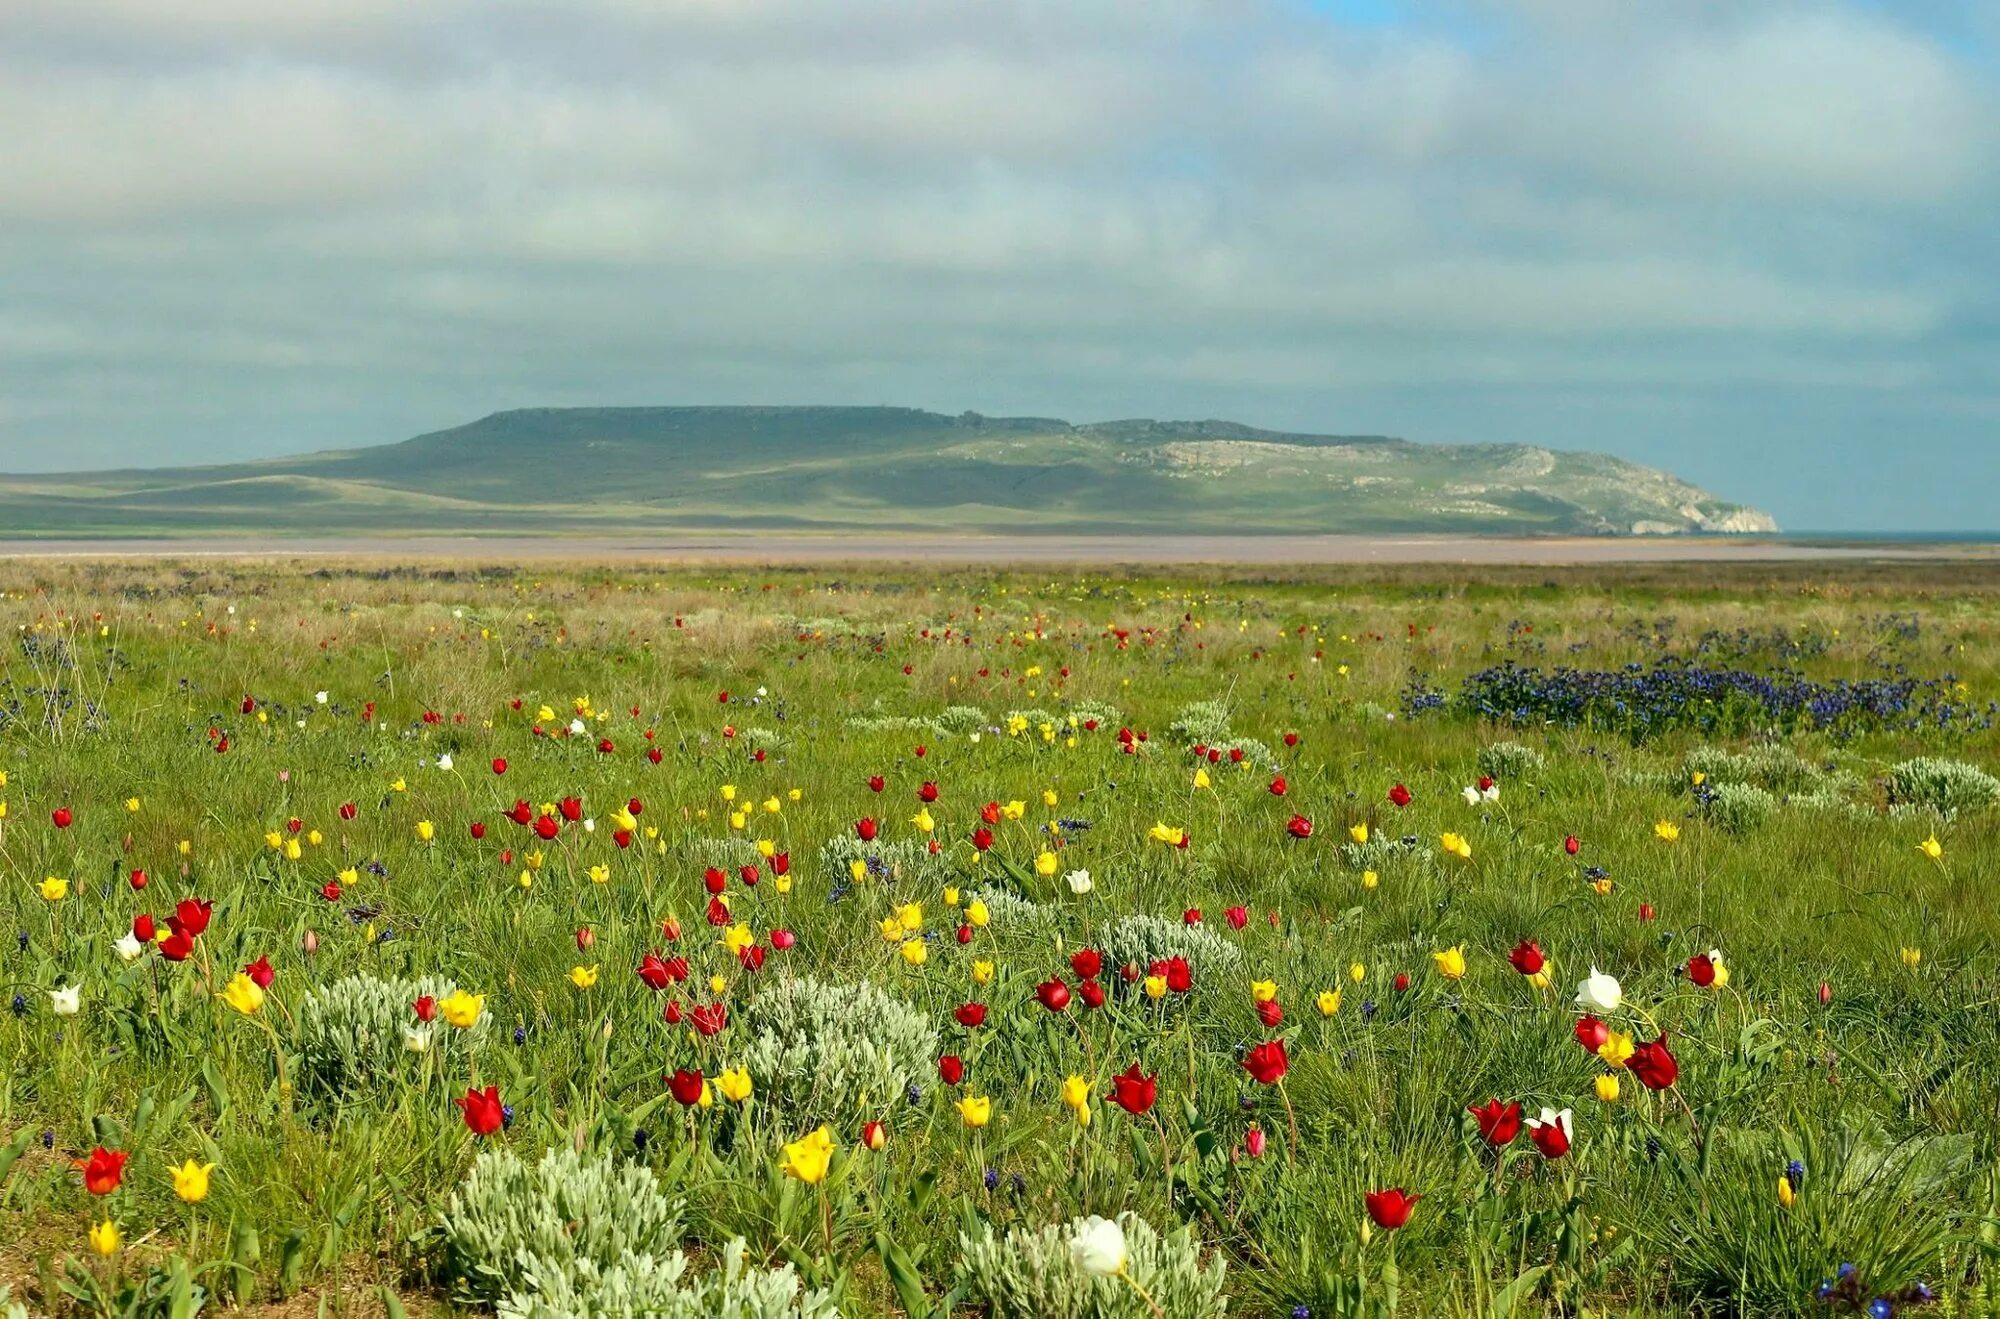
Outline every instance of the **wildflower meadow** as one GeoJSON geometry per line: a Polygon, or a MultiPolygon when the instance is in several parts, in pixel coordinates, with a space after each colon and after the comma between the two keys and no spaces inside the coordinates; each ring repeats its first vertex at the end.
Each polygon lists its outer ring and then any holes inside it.
{"type": "Polygon", "coordinates": [[[0,946],[10,1010],[0,1015],[1,1313],[82,1315],[949,1316],[1985,1314],[2000,1303],[2000,902],[2000,596],[1991,566],[1115,571],[338,562],[10,562],[0,567],[0,946]]]}

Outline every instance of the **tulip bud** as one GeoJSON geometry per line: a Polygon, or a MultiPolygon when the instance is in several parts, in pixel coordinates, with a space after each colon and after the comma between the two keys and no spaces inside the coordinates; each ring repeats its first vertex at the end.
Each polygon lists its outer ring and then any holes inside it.
{"type": "Polygon", "coordinates": [[[1822,982],[1818,988],[1818,1000],[1822,1006],[1830,1004],[1833,994],[1830,983],[1822,982]]]}
{"type": "Polygon", "coordinates": [[[302,948],[304,953],[309,956],[315,955],[319,946],[319,938],[316,931],[309,929],[303,933],[302,948]]]}
{"type": "Polygon", "coordinates": [[[575,936],[576,947],[581,951],[587,951],[594,945],[596,936],[592,927],[584,926],[577,929],[575,936]]]}

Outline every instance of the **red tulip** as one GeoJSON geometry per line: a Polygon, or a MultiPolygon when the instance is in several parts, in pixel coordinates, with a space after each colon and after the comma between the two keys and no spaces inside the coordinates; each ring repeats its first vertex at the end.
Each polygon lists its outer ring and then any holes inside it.
{"type": "Polygon", "coordinates": [[[260,956],[256,961],[245,966],[242,971],[260,988],[268,989],[275,979],[275,972],[268,960],[268,956],[260,956]]]}
{"type": "Polygon", "coordinates": [[[669,941],[677,941],[681,936],[682,930],[680,922],[676,918],[670,917],[662,921],[661,930],[663,937],[669,941]]]}
{"type": "Polygon", "coordinates": [[[87,1159],[76,1161],[76,1166],[82,1169],[86,1188],[91,1194],[99,1196],[108,1195],[119,1188],[129,1156],[125,1151],[110,1151],[98,1145],[87,1159]]]}
{"type": "Polygon", "coordinates": [[[1818,1000],[1823,1007],[1830,1003],[1833,995],[1832,986],[1827,982],[1821,982],[1818,989],[1818,1000]]]}
{"type": "Polygon", "coordinates": [[[193,952],[193,942],[187,935],[176,930],[158,945],[162,957],[171,962],[185,961],[193,952]]]}
{"type": "Polygon", "coordinates": [[[1663,1034],[1659,1039],[1638,1045],[1626,1066],[1649,1090],[1660,1091],[1674,1086],[1678,1077],[1678,1063],[1667,1047],[1666,1038],[1663,1034]]]}
{"type": "Polygon", "coordinates": [[[1286,828],[1290,836],[1297,839],[1308,839],[1312,836],[1314,827],[1310,819],[1302,815],[1295,814],[1288,822],[1286,828]]]}
{"type": "Polygon", "coordinates": [[[776,876],[785,876],[789,874],[791,864],[788,852],[777,852],[770,859],[772,873],[776,876]]]}
{"type": "Polygon", "coordinates": [[[1088,1009],[1100,1009],[1105,1001],[1106,995],[1103,986],[1094,980],[1086,980],[1079,987],[1078,994],[1088,1009]]]}
{"type": "Polygon", "coordinates": [[[706,891],[713,895],[721,894],[725,891],[727,884],[727,877],[721,869],[714,867],[709,867],[704,872],[703,880],[706,891]]]}
{"type": "Polygon", "coordinates": [[[575,933],[574,940],[579,951],[587,951],[594,946],[596,939],[594,928],[587,926],[579,926],[575,933]]]}
{"type": "Polygon", "coordinates": [[[1570,1149],[1570,1134],[1563,1120],[1544,1122],[1538,1119],[1530,1119],[1527,1124],[1531,1140],[1545,1159],[1553,1161],[1562,1158],[1570,1149]]]}
{"type": "Polygon", "coordinates": [[[440,1014],[435,998],[429,995],[424,995],[416,999],[412,1005],[412,1009],[419,1021],[426,1024],[434,1020],[440,1014]]]}
{"type": "Polygon", "coordinates": [[[1530,976],[1540,973],[1546,964],[1546,959],[1537,942],[1531,939],[1524,939],[1518,943],[1509,954],[1509,961],[1521,975],[1530,976]]]}
{"type": "Polygon", "coordinates": [[[73,823],[73,815],[71,809],[67,807],[58,807],[51,812],[52,823],[59,829],[67,829],[73,823]]]}
{"type": "Polygon", "coordinates": [[[1609,1027],[1601,1020],[1589,1014],[1578,1021],[1574,1029],[1574,1035],[1578,1042],[1587,1052],[1596,1053],[1609,1037],[1609,1027]]]}
{"type": "Polygon", "coordinates": [[[1107,1101],[1122,1107],[1135,1116],[1142,1116],[1151,1110],[1157,1098],[1157,1075],[1142,1076],[1136,1062],[1123,1073],[1113,1077],[1113,1091],[1106,1096],[1107,1101]]]}
{"type": "Polygon", "coordinates": [[[1066,1009],[1071,999],[1071,990],[1061,979],[1052,978],[1037,985],[1035,993],[1037,1000],[1047,1009],[1053,1012],[1060,1012],[1066,1009]]]}
{"type": "Polygon", "coordinates": [[[662,763],[663,759],[663,750],[656,745],[648,748],[647,753],[647,759],[652,763],[656,765],[662,763]]]}
{"type": "Polygon", "coordinates": [[[1281,1006],[1276,999],[1256,1002],[1255,1009],[1261,1024],[1267,1029],[1275,1029],[1283,1022],[1283,1014],[1281,1006]]]}
{"type": "Polygon", "coordinates": [[[1650,902],[1642,902],[1638,910],[1638,919],[1642,922],[1651,922],[1655,917],[1655,910],[1650,902]]]}
{"type": "Polygon", "coordinates": [[[1415,1205],[1423,1197],[1406,1193],[1401,1187],[1366,1193],[1364,1199],[1368,1215],[1377,1225],[1385,1230],[1396,1230],[1408,1223],[1415,1205]]]}
{"type": "Polygon", "coordinates": [[[691,1021],[698,1033],[704,1036],[713,1036],[721,1032],[727,1025],[727,1011],[725,1006],[719,1003],[696,1006],[690,1014],[691,1021]]]}
{"type": "Polygon", "coordinates": [[[552,840],[558,835],[560,828],[559,822],[555,816],[545,814],[536,819],[534,823],[534,832],[541,839],[545,841],[552,840]]]}
{"type": "Polygon", "coordinates": [[[880,775],[870,776],[867,783],[871,791],[878,793],[882,792],[885,788],[886,782],[884,777],[880,775]]]}
{"type": "Polygon", "coordinates": [[[1085,948],[1072,955],[1069,962],[1073,972],[1080,980],[1087,981],[1094,980],[1100,974],[1102,967],[1102,956],[1096,949],[1085,948]]]}
{"type": "Polygon", "coordinates": [[[761,874],[760,868],[753,864],[746,864],[739,869],[739,879],[746,887],[754,887],[759,881],[761,874]]]}
{"type": "Polygon", "coordinates": [[[1251,1126],[1245,1134],[1245,1141],[1247,1152],[1251,1158],[1261,1158],[1265,1152],[1267,1144],[1266,1134],[1261,1127],[1251,1126]]]}
{"type": "Polygon", "coordinates": [[[1564,849],[1567,854],[1573,856],[1577,855],[1580,850],[1580,840],[1574,835],[1567,835],[1564,841],[1564,849]]]}
{"type": "Polygon", "coordinates": [[[1247,925],[1248,915],[1246,907],[1239,905],[1228,908],[1225,913],[1226,918],[1231,927],[1238,930],[1242,929],[1247,925]]]}
{"type": "Polygon", "coordinates": [[[1711,957],[1706,954],[1698,954],[1688,959],[1687,972],[1690,981],[1698,987],[1705,988],[1712,987],[1716,980],[1716,967],[1711,957]]]}
{"type": "Polygon", "coordinates": [[[172,920],[178,922],[177,928],[191,938],[202,936],[209,927],[213,906],[211,900],[182,899],[177,905],[172,920]]]}
{"type": "Polygon", "coordinates": [[[132,936],[141,943],[151,943],[156,933],[155,919],[149,914],[142,913],[135,916],[132,925],[132,936]]]}
{"type": "Polygon", "coordinates": [[[981,819],[985,824],[994,825],[1000,822],[1002,813],[1000,804],[996,801],[989,801],[981,807],[981,819]]]}
{"type": "Polygon", "coordinates": [[[1414,796],[1407,787],[1401,783],[1397,783],[1388,791],[1388,800],[1399,808],[1409,806],[1414,796]]]}
{"type": "Polygon", "coordinates": [[[1184,958],[1177,956],[1167,960],[1165,974],[1169,990],[1177,994],[1190,992],[1192,985],[1192,974],[1190,965],[1184,958]]]}
{"type": "Polygon", "coordinates": [[[976,850],[983,853],[992,847],[994,840],[994,836],[991,830],[982,826],[974,829],[971,835],[971,840],[976,850]]]}
{"type": "Polygon", "coordinates": [[[962,1082],[966,1070],[963,1061],[958,1055],[944,1055],[939,1060],[938,1069],[941,1080],[947,1085],[956,1086],[962,1082]]]}
{"type": "Polygon", "coordinates": [[[1184,911],[1183,916],[1184,925],[1193,926],[1200,924],[1203,918],[1201,908],[1189,908],[1184,911]]]}
{"type": "Polygon", "coordinates": [[[676,1101],[685,1106],[693,1106],[699,1102],[704,1087],[702,1073],[698,1068],[691,1071],[686,1069],[677,1069],[668,1080],[668,1087],[676,1101]]]}
{"type": "Polygon", "coordinates": [[[470,835],[475,841],[485,839],[487,832],[487,828],[484,822],[474,821],[469,826],[470,835]]]}
{"type": "Polygon", "coordinates": [[[491,763],[492,772],[496,775],[504,775],[508,768],[508,761],[504,758],[495,757],[491,763]]]}
{"type": "Polygon", "coordinates": [[[483,1092],[469,1087],[465,1096],[453,1101],[462,1109],[466,1126],[477,1136],[488,1136],[499,1130],[504,1122],[504,1113],[497,1086],[489,1085],[483,1092]]]}
{"type": "Polygon", "coordinates": [[[1513,1141],[1519,1132],[1522,1120],[1520,1103],[1512,1101],[1503,1106],[1497,1098],[1492,1098],[1484,1105],[1470,1106],[1468,1110],[1475,1118],[1481,1137],[1491,1146],[1504,1147],[1513,1141]]]}
{"type": "Polygon", "coordinates": [[[134,891],[143,891],[149,882],[149,878],[145,869],[134,869],[130,874],[128,882],[134,891]]]}
{"type": "Polygon", "coordinates": [[[344,821],[351,821],[355,819],[359,809],[354,802],[350,801],[342,804],[338,809],[338,815],[344,821]]]}
{"type": "Polygon", "coordinates": [[[934,802],[938,799],[939,793],[938,785],[932,781],[926,781],[920,785],[918,792],[919,799],[923,802],[928,803],[934,802]]]}
{"type": "Polygon", "coordinates": [[[983,1025],[986,1019],[987,1009],[984,1004],[974,1002],[960,1005],[954,1012],[954,1017],[959,1024],[968,1029],[975,1029],[983,1025]]]}
{"type": "Polygon", "coordinates": [[[1297,746],[1301,736],[1296,731],[1288,731],[1283,736],[1284,745],[1288,748],[1292,748],[1297,746]]]}
{"type": "Polygon", "coordinates": [[[1242,1060],[1242,1066],[1258,1082],[1267,1085],[1275,1084],[1283,1078],[1290,1067],[1283,1040],[1272,1040],[1260,1043],[1249,1050],[1242,1060]]]}
{"type": "Polygon", "coordinates": [[[560,813],[565,820],[572,823],[578,822],[582,815],[582,804],[580,799],[574,796],[566,796],[559,801],[558,806],[560,813]]]}
{"type": "Polygon", "coordinates": [[[862,1131],[862,1142],[866,1148],[873,1152],[879,1152],[886,1146],[887,1132],[883,1122],[872,1120],[864,1124],[862,1131]]]}
{"type": "Polygon", "coordinates": [[[527,801],[518,798],[513,807],[508,811],[502,813],[519,824],[524,825],[530,824],[534,817],[534,810],[527,801]]]}
{"type": "Polygon", "coordinates": [[[1273,778],[1269,785],[1268,789],[1271,795],[1281,797],[1285,795],[1288,789],[1287,780],[1280,775],[1273,778]]]}
{"type": "Polygon", "coordinates": [[[1393,988],[1398,993],[1406,992],[1410,988],[1411,978],[1407,972],[1399,972],[1392,982],[1393,988]]]}
{"type": "Polygon", "coordinates": [[[855,829],[858,838],[864,842],[871,842],[876,839],[879,832],[877,822],[871,817],[864,817],[856,822],[855,829]]]}
{"type": "Polygon", "coordinates": [[[770,937],[771,946],[780,951],[787,951],[796,945],[796,935],[788,929],[781,928],[772,931],[770,937]]]}

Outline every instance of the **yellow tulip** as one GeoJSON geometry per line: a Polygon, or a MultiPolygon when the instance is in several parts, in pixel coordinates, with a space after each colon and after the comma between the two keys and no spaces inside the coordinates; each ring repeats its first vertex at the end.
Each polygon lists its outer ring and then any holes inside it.
{"type": "Polygon", "coordinates": [[[828,1174],[834,1150],[829,1128],[823,1125],[797,1141],[784,1144],[784,1173],[810,1185],[821,1183],[828,1174]]]}
{"type": "Polygon", "coordinates": [[[461,989],[456,989],[438,1003],[440,1011],[450,1025],[460,1029],[468,1029],[476,1025],[480,1019],[484,1008],[484,995],[472,995],[461,989]]]}
{"type": "Polygon", "coordinates": [[[210,1188],[210,1176],[216,1164],[198,1164],[192,1157],[179,1167],[171,1169],[174,1191],[181,1200],[190,1204],[199,1203],[208,1196],[210,1188]]]}
{"type": "Polygon", "coordinates": [[[722,1071],[716,1078],[716,1085],[724,1097],[732,1102],[741,1103],[751,1098],[754,1089],[751,1077],[746,1068],[730,1068],[722,1071]]]}
{"type": "Polygon", "coordinates": [[[1451,948],[1433,952],[1434,966],[1440,975],[1449,980],[1461,980],[1466,972],[1466,963],[1462,944],[1451,948]]]}
{"type": "Polygon", "coordinates": [[[1599,1074],[1594,1081],[1594,1090],[1597,1098],[1602,1102],[1611,1103],[1618,1099],[1620,1092],[1620,1080],[1615,1074],[1599,1074]]]}
{"type": "Polygon", "coordinates": [[[1348,832],[1353,842],[1357,844],[1366,844],[1369,837],[1369,828],[1366,822],[1361,822],[1350,826],[1348,832]]]}
{"type": "Polygon", "coordinates": [[[1366,979],[1367,971],[1365,964],[1357,961],[1350,965],[1348,973],[1350,980],[1357,985],[1362,983],[1366,979]]]}
{"type": "Polygon", "coordinates": [[[1025,801],[1013,800],[1005,804],[1002,809],[1004,818],[1011,821],[1018,821],[1022,819],[1025,813],[1026,805],[1025,801]]]}
{"type": "Polygon", "coordinates": [[[1918,849],[1928,858],[1934,861],[1942,860],[1944,849],[1934,833],[1918,845],[1918,849]]]}
{"type": "Polygon", "coordinates": [[[608,865],[603,863],[592,864],[587,873],[590,880],[594,883],[600,885],[607,884],[610,878],[610,869],[608,865]]]}
{"type": "Polygon", "coordinates": [[[1921,949],[1910,947],[1902,947],[1900,951],[1901,962],[1907,967],[1913,969],[1921,962],[1922,954],[1921,949]]]}
{"type": "Polygon", "coordinates": [[[913,932],[919,929],[924,921],[921,903],[911,902],[899,906],[896,910],[896,915],[900,928],[905,931],[913,932]]]}
{"type": "Polygon", "coordinates": [[[131,813],[138,813],[141,808],[141,799],[135,796],[127,799],[126,804],[126,809],[131,813]]]}
{"type": "Polygon", "coordinates": [[[568,974],[571,983],[579,990],[587,990],[595,986],[599,977],[599,967],[594,964],[587,967],[580,965],[573,966],[568,974]]]}
{"type": "Polygon", "coordinates": [[[261,1009],[265,1000],[265,991],[246,973],[239,972],[229,982],[220,996],[228,1005],[243,1015],[253,1015],[261,1009]]]}
{"type": "Polygon", "coordinates": [[[965,1126],[976,1129],[986,1126],[991,1118],[992,1107],[990,1098],[986,1097],[968,1095],[956,1102],[955,1106],[961,1114],[965,1126]]]}
{"type": "Polygon", "coordinates": [[[1446,832],[1439,837],[1442,849],[1465,860],[1471,860],[1472,850],[1468,839],[1454,832],[1446,832]]]}
{"type": "Polygon", "coordinates": [[[1612,1067],[1624,1067],[1635,1052],[1635,1041],[1630,1033],[1610,1031],[1597,1051],[1599,1057],[1612,1067]]]}
{"type": "Polygon", "coordinates": [[[960,900],[960,890],[955,886],[946,886],[943,891],[942,897],[945,905],[949,908],[958,908],[960,900]]]}
{"type": "Polygon", "coordinates": [[[921,832],[927,834],[934,833],[936,826],[936,821],[927,807],[919,810],[911,819],[911,823],[921,832]]]}
{"type": "Polygon", "coordinates": [[[883,918],[878,925],[878,931],[885,942],[899,942],[903,935],[903,928],[896,916],[892,914],[883,918]]]}
{"type": "Polygon", "coordinates": [[[755,943],[755,934],[747,923],[739,922],[724,931],[722,942],[732,956],[740,956],[743,950],[755,943]]]}
{"type": "Polygon", "coordinates": [[[1277,998],[1278,986],[1274,980],[1252,981],[1250,987],[1253,1001],[1260,1003],[1265,1003],[1273,1001],[1277,998]]]}
{"type": "Polygon", "coordinates": [[[66,880],[49,875],[38,886],[38,891],[43,899],[50,902],[57,902],[66,897],[68,892],[68,884],[66,880]]]}
{"type": "Polygon", "coordinates": [[[909,939],[901,944],[901,954],[906,963],[912,966],[922,966],[927,960],[929,951],[923,939],[909,939]]]}
{"type": "Polygon", "coordinates": [[[435,833],[435,828],[433,822],[426,820],[419,820],[416,825],[416,832],[421,841],[429,842],[433,840],[435,833]]]}
{"type": "Polygon", "coordinates": [[[1324,1017],[1330,1017],[1338,1013],[1341,1007],[1342,997],[1341,990],[1325,990],[1317,995],[1315,1002],[1318,1011],[1324,1017]]]}
{"type": "Polygon", "coordinates": [[[101,1257],[109,1258],[121,1249],[123,1242],[122,1233],[116,1223],[108,1219],[88,1229],[88,1240],[91,1250],[101,1257]]]}
{"type": "Polygon", "coordinates": [[[1160,975],[1147,975],[1144,981],[1144,991],[1149,998],[1157,1000],[1163,998],[1167,991],[1167,985],[1165,977],[1160,975]]]}
{"type": "Polygon", "coordinates": [[[1185,839],[1185,831],[1178,827],[1172,827],[1157,821],[1148,833],[1151,838],[1164,844],[1179,847],[1185,839]]]}
{"type": "Polygon", "coordinates": [[[1041,877],[1052,877],[1056,874],[1058,866],[1058,858],[1054,852],[1045,850],[1038,855],[1035,862],[1036,873],[1041,877]]]}
{"type": "Polygon", "coordinates": [[[1205,768],[1198,768],[1195,772],[1192,786],[1196,789],[1207,789],[1211,787],[1210,778],[1205,768]]]}
{"type": "Polygon", "coordinates": [[[1372,890],[1379,886],[1379,874],[1373,870],[1365,870],[1362,876],[1362,885],[1365,890],[1372,890]]]}
{"type": "Polygon", "coordinates": [[[990,960],[974,960],[972,968],[972,979],[976,984],[985,985],[991,982],[995,971],[995,964],[990,960]]]}
{"type": "Polygon", "coordinates": [[[1781,1173],[1777,1179],[1776,1188],[1777,1198],[1782,1207],[1789,1210],[1795,1202],[1796,1194],[1788,1175],[1781,1173]]]}
{"type": "Polygon", "coordinates": [[[1663,819],[1655,823],[1654,832],[1657,838],[1664,842],[1671,843],[1677,842],[1680,837],[1680,831],[1679,826],[1670,821],[1663,819]]]}
{"type": "Polygon", "coordinates": [[[982,928],[988,924],[990,917],[989,909],[983,900],[975,899],[965,907],[965,914],[967,922],[975,927],[982,928]]]}

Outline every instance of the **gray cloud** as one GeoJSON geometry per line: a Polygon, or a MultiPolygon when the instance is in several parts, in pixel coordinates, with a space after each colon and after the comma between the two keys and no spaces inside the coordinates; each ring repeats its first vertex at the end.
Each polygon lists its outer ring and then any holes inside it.
{"type": "Polygon", "coordinates": [[[856,401],[1069,414],[1221,414],[1266,424],[1595,446],[1658,462],[1806,525],[1994,525],[1965,466],[1997,478],[1994,259],[1984,220],[1997,196],[1992,31],[1936,11],[1753,0],[1607,7],[1582,0],[1434,0],[1397,25],[1345,23],[1298,0],[845,0],[437,0],[187,0],[13,0],[0,14],[0,470],[197,459],[389,440],[508,405],[587,402],[856,401]],[[1788,476],[1836,451],[1865,464],[1894,436],[1940,446],[1959,461],[1926,492],[1897,455],[1877,463],[1904,481],[1841,492],[1788,476]]]}

